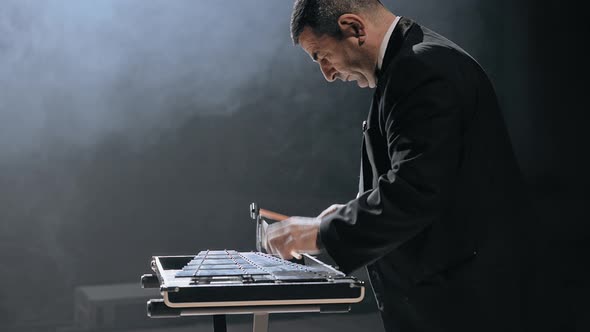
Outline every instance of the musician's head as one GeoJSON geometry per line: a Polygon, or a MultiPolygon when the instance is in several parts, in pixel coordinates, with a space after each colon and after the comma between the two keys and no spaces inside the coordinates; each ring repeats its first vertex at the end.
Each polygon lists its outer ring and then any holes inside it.
{"type": "Polygon", "coordinates": [[[338,79],[345,81],[356,81],[360,87],[375,87],[376,83],[375,72],[379,51],[383,37],[394,17],[378,0],[295,0],[291,21],[291,35],[294,43],[300,45],[319,65],[326,80],[332,82],[338,79]]]}

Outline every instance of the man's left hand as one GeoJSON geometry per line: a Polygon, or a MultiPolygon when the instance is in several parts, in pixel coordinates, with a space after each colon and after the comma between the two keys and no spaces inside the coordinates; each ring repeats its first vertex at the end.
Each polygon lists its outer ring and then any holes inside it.
{"type": "Polygon", "coordinates": [[[321,219],[319,218],[299,217],[295,216],[280,222],[273,223],[266,228],[266,250],[272,254],[277,254],[284,259],[300,258],[299,254],[304,253],[316,254],[320,252],[317,246],[317,240],[321,219]]]}

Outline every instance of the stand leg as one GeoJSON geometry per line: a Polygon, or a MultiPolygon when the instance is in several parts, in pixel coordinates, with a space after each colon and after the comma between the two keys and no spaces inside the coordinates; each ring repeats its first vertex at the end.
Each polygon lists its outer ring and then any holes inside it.
{"type": "Polygon", "coordinates": [[[226,315],[222,315],[215,315],[213,316],[214,324],[214,332],[227,332],[226,315]]]}
{"type": "Polygon", "coordinates": [[[267,332],[268,330],[268,324],[269,314],[267,313],[255,313],[254,316],[253,328],[253,332],[267,332]]]}

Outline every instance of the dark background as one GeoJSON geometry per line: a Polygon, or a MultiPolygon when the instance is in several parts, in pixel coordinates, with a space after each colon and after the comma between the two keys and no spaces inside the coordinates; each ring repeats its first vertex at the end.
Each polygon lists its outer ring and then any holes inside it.
{"type": "MultiPolygon", "coordinates": [[[[0,0],[0,266],[0,331],[54,330],[73,324],[74,289],[79,286],[135,282],[147,269],[151,255],[195,253],[206,248],[254,250],[254,231],[246,209],[251,201],[286,214],[312,216],[331,204],[349,201],[356,194],[362,121],[367,113],[372,92],[345,83],[326,84],[317,66],[289,39],[289,20],[292,1],[257,0],[142,1],[138,0],[68,1],[0,0]]],[[[588,61],[584,51],[589,26],[580,7],[573,1],[400,0],[383,2],[395,13],[414,19],[452,39],[478,59],[495,84],[517,157],[530,188],[536,212],[528,223],[534,255],[530,259],[531,329],[565,331],[587,329],[589,288],[588,175],[587,85],[588,61]]],[[[361,305],[361,311],[373,311],[370,299],[361,305]]]]}

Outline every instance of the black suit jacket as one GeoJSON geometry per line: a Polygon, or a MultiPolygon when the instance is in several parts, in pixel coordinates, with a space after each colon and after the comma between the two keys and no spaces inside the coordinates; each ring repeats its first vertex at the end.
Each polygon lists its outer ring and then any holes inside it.
{"type": "Polygon", "coordinates": [[[492,85],[478,63],[454,43],[406,18],[401,18],[390,39],[369,115],[363,127],[362,161],[359,196],[321,222],[320,239],[329,254],[344,272],[350,272],[366,265],[387,331],[501,331],[520,330],[522,314],[521,287],[521,223],[527,203],[522,178],[514,156],[492,85]]]}

